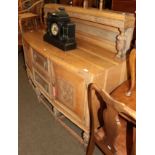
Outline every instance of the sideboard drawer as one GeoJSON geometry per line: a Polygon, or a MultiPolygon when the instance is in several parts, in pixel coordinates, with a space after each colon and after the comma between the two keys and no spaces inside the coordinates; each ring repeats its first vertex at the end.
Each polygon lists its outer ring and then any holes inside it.
{"type": "Polygon", "coordinates": [[[33,59],[34,63],[38,65],[46,71],[48,72],[48,59],[42,55],[37,52],[33,49],[33,59]]]}
{"type": "Polygon", "coordinates": [[[39,74],[40,73],[37,73],[34,69],[34,78],[37,83],[41,86],[41,89],[42,87],[44,91],[49,94],[50,93],[49,86],[48,82],[45,81],[39,74]]]}

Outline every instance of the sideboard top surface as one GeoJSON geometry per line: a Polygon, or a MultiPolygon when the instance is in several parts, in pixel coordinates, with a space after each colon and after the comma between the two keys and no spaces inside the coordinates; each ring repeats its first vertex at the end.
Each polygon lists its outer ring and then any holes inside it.
{"type": "MultiPolygon", "coordinates": [[[[37,29],[39,30],[29,32],[25,32],[23,36],[25,41],[30,44],[31,47],[35,50],[36,50],[43,55],[53,61],[56,61],[57,63],[64,64],[65,66],[75,70],[75,69],[80,71],[81,70],[86,70],[90,72],[92,74],[99,74],[108,69],[115,67],[120,64],[124,62],[123,61],[119,61],[115,59],[115,53],[110,52],[102,48],[96,46],[95,48],[93,45],[89,45],[89,51],[88,49],[81,46],[77,46],[77,49],[71,50],[67,52],[65,52],[58,48],[44,41],[43,38],[44,30],[40,29],[37,29]]],[[[77,39],[77,45],[80,45],[81,40],[79,39],[77,39]]]]}

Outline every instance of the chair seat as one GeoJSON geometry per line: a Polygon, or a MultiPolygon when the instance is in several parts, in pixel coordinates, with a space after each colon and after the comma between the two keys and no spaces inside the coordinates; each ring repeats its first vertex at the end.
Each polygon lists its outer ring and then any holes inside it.
{"type": "MultiPolygon", "coordinates": [[[[119,132],[119,133],[114,145],[115,149],[116,151],[117,149],[117,155],[127,155],[126,149],[127,151],[126,144],[126,140],[127,142],[126,135],[127,125],[126,121],[123,121],[125,120],[121,118],[119,119],[120,121],[121,126],[119,132]]],[[[103,147],[103,153],[105,150],[105,145],[106,143],[109,149],[110,150],[114,150],[114,148],[105,142],[106,140],[105,129],[102,127],[100,127],[95,133],[94,138],[95,136],[95,140],[102,150],[103,147]]]]}
{"type": "Polygon", "coordinates": [[[111,95],[114,99],[124,103],[126,105],[132,109],[136,111],[136,88],[133,90],[132,91],[131,96],[127,96],[126,94],[129,88],[130,84],[129,80],[128,80],[123,83],[112,92],[111,95]]]}

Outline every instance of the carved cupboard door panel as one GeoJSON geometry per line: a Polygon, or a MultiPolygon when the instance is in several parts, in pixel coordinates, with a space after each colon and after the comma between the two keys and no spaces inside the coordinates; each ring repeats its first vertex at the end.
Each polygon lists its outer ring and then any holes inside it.
{"type": "Polygon", "coordinates": [[[80,122],[83,121],[84,117],[84,110],[86,99],[86,88],[85,79],[81,76],[76,73],[76,72],[70,70],[72,69],[65,67],[65,66],[53,63],[53,66],[55,74],[55,99],[66,109],[67,113],[73,112],[77,118],[80,122]]]}

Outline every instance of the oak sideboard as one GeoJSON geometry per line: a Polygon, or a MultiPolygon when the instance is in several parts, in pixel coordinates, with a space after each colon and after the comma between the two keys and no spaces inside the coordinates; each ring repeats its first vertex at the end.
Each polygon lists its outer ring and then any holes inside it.
{"type": "MultiPolygon", "coordinates": [[[[76,37],[77,47],[76,49],[65,52],[42,40],[46,29],[38,29],[23,33],[23,40],[24,54],[27,73],[29,80],[33,85],[39,97],[41,94],[53,107],[53,112],[62,114],[83,130],[83,136],[84,142],[88,142],[89,132],[89,116],[87,100],[87,89],[89,84],[93,82],[99,87],[104,89],[108,92],[110,92],[127,79],[126,52],[129,50],[134,28],[134,15],[111,11],[100,11],[93,9],[86,9],[75,7],[63,6],[68,14],[70,15],[71,19],[76,25],[76,37]]],[[[45,20],[46,18],[47,12],[57,9],[63,5],[53,4],[47,4],[44,8],[45,20]]]]}

